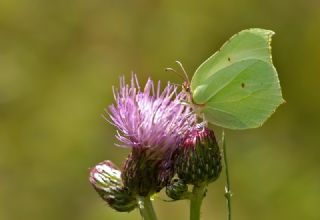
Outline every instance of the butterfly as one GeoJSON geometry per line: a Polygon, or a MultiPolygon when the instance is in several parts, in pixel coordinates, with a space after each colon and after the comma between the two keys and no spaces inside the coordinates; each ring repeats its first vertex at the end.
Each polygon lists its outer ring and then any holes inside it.
{"type": "Polygon", "coordinates": [[[282,96],[280,84],[277,72],[272,62],[271,49],[271,39],[274,34],[274,31],[256,28],[241,31],[230,38],[221,48],[198,67],[190,82],[183,66],[179,63],[185,75],[186,80],[182,86],[185,91],[189,96],[189,103],[197,114],[208,122],[225,128],[234,129],[247,129],[259,127],[270,117],[279,105],[285,102],[282,96]]]}

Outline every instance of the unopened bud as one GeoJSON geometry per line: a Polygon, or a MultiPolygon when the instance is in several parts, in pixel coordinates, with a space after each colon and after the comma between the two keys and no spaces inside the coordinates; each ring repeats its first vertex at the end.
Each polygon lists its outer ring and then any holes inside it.
{"type": "Polygon", "coordinates": [[[167,196],[174,200],[179,200],[188,198],[189,193],[188,191],[188,187],[186,183],[183,180],[179,179],[174,179],[170,184],[166,186],[166,192],[167,196]]]}
{"type": "Polygon", "coordinates": [[[221,156],[219,148],[213,131],[206,127],[202,126],[197,126],[189,131],[180,145],[177,151],[177,156],[175,168],[178,175],[180,179],[184,180],[188,184],[199,185],[205,183],[209,183],[214,181],[218,178],[222,168],[221,161],[221,156]]]}
{"type": "Polygon", "coordinates": [[[98,193],[103,200],[107,202],[110,207],[120,212],[129,212],[138,206],[137,205],[136,200],[123,185],[122,183],[120,170],[110,161],[105,161],[100,163],[91,169],[89,179],[91,183],[94,188],[98,193]]]}

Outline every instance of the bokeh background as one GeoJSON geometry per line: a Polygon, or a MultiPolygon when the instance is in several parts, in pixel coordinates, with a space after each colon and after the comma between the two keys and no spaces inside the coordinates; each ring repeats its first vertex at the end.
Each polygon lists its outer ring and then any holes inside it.
{"type": "MultiPolygon", "coordinates": [[[[101,200],[88,183],[88,168],[105,159],[110,159],[120,166],[128,154],[129,150],[115,147],[115,129],[101,117],[105,107],[113,102],[111,86],[117,85],[120,74],[129,76],[132,70],[138,73],[142,85],[150,75],[154,80],[182,82],[176,75],[162,71],[166,66],[174,67],[174,60],[181,60],[191,76],[198,65],[220,47],[231,35],[245,28],[258,27],[275,30],[276,34],[273,39],[273,58],[278,71],[286,101],[262,128],[245,131],[226,131],[232,181],[234,218],[240,220],[301,219],[320,220],[320,165],[319,160],[320,90],[320,2],[316,0],[273,0],[269,1],[243,0],[210,1],[162,0],[55,0],[0,0],[0,220],[71,220],[141,219],[138,212],[118,213],[112,210],[101,200]]],[[[224,196],[224,174],[216,183],[211,185],[203,206],[202,220],[225,219],[226,212],[224,196]]],[[[165,203],[159,199],[154,202],[160,219],[188,219],[188,202],[165,203]]],[[[221,130],[217,128],[216,133],[219,138],[221,130]]]]}

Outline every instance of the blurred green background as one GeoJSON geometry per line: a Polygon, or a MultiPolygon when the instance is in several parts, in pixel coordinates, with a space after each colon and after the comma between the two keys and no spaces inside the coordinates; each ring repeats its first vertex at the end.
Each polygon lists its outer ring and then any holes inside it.
{"type": "MultiPolygon", "coordinates": [[[[320,220],[320,171],[319,154],[320,96],[319,91],[320,71],[320,2],[316,0],[274,0],[270,1],[242,0],[210,1],[112,0],[55,0],[0,0],[0,220],[63,220],[71,219],[84,220],[129,219],[136,220],[141,219],[137,210],[130,213],[117,213],[106,206],[88,183],[88,168],[105,159],[110,159],[120,166],[130,151],[115,147],[115,129],[101,118],[105,107],[113,102],[111,86],[117,85],[120,74],[130,77],[131,70],[138,73],[142,85],[149,75],[154,79],[182,83],[176,75],[162,71],[166,66],[174,67],[174,60],[181,60],[191,76],[197,66],[221,46],[231,35],[245,28],[258,27],[275,30],[276,34],[273,39],[273,58],[278,71],[286,101],[262,128],[240,132],[226,131],[233,193],[233,214],[235,219],[242,220],[299,219],[320,220]]],[[[224,197],[224,174],[216,183],[211,185],[203,206],[202,220],[225,219],[226,212],[224,197]]],[[[160,219],[188,219],[188,202],[166,203],[158,199],[154,203],[160,219]]],[[[217,137],[221,130],[217,129],[217,137]]]]}

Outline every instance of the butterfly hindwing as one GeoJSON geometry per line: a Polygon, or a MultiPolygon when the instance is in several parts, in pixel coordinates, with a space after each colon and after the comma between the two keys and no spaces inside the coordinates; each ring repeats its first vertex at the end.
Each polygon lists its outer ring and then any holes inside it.
{"type": "Polygon", "coordinates": [[[235,129],[243,129],[259,127],[275,110],[283,101],[277,74],[274,67],[269,63],[259,60],[249,60],[245,61],[242,61],[234,65],[219,71],[212,80],[224,81],[223,86],[216,90],[204,106],[203,111],[206,120],[212,123],[226,128],[235,129]],[[229,80],[221,79],[223,75],[227,75],[232,76],[229,80]],[[257,77],[257,72],[259,73],[257,77]]]}

